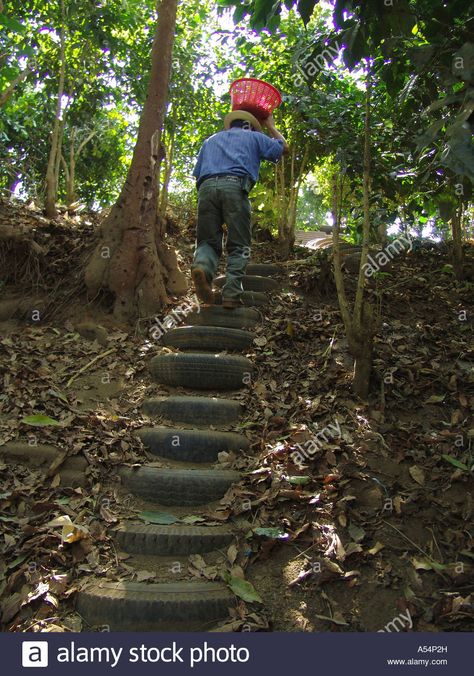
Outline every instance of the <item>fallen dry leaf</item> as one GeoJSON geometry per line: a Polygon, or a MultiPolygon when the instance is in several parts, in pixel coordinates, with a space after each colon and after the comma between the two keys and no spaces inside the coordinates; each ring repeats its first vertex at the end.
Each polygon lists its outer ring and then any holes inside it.
{"type": "Polygon", "coordinates": [[[414,465],[409,468],[409,472],[411,476],[418,484],[423,486],[425,482],[425,474],[422,468],[418,466],[414,465]]]}

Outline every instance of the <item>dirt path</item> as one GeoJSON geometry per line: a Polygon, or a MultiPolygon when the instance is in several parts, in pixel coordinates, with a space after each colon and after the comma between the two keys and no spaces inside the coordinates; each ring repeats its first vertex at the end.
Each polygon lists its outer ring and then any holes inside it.
{"type": "MultiPolygon", "coordinates": [[[[0,447],[3,459],[1,504],[3,533],[1,578],[3,627],[10,631],[74,631],[116,623],[128,626],[137,612],[144,622],[159,609],[182,607],[188,627],[229,630],[346,631],[473,630],[472,475],[467,468],[472,465],[474,390],[472,340],[472,292],[441,271],[446,261],[436,251],[399,264],[383,295],[384,321],[376,346],[374,394],[367,405],[353,399],[350,389],[351,366],[334,298],[318,293],[317,268],[294,273],[258,312],[261,319],[252,326],[234,327],[233,348],[222,352],[215,335],[175,332],[176,339],[191,341],[194,353],[202,340],[225,360],[241,356],[252,363],[252,376],[244,388],[218,391],[186,388],[189,363],[180,372],[180,384],[165,384],[167,355],[188,354],[182,343],[163,345],[97,320],[84,327],[83,309],[73,310],[66,325],[3,323],[1,342],[0,447]],[[99,579],[116,590],[96,597],[77,614],[78,591],[99,579]],[[192,419],[183,422],[175,397],[204,397],[213,398],[213,409],[196,409],[196,399],[186,400],[192,419]],[[297,456],[319,432],[332,425],[341,435],[327,436],[301,464],[297,456]],[[138,597],[144,585],[177,584],[170,596],[138,597]],[[209,437],[225,432],[215,448],[202,445],[198,433],[204,430],[209,437]],[[185,475],[202,472],[200,490],[191,490],[185,475]],[[54,419],[52,424],[25,422],[27,416],[40,414],[54,419]],[[182,505],[193,492],[196,500],[216,498],[212,503],[182,505]],[[227,491],[225,482],[212,485],[216,472],[232,481],[227,491]],[[180,603],[183,585],[199,585],[180,603]],[[155,486],[161,486],[166,504],[155,499],[155,486]],[[150,359],[156,354],[161,362],[150,372],[150,359]],[[163,426],[178,432],[170,440],[162,430],[163,426]],[[186,461],[177,460],[176,447],[183,449],[186,461]],[[129,586],[129,602],[119,604],[129,586]]],[[[200,327],[210,323],[206,312],[194,316],[200,327]]]]}

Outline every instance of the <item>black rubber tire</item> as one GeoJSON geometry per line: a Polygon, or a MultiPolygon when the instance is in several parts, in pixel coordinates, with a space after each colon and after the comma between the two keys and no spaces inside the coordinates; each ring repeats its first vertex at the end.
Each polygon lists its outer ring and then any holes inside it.
{"type": "Polygon", "coordinates": [[[173,386],[183,386],[200,390],[236,390],[242,388],[250,380],[253,369],[253,365],[251,361],[241,356],[231,356],[218,354],[182,353],[176,353],[155,356],[151,362],[151,372],[155,381],[161,384],[173,386]]]}
{"type": "Polygon", "coordinates": [[[232,542],[234,535],[231,529],[226,526],[196,526],[181,524],[166,525],[148,524],[132,522],[124,522],[114,529],[113,536],[120,548],[129,553],[136,554],[167,556],[187,556],[191,554],[208,552],[228,546],[232,542]]]}
{"type": "Polygon", "coordinates": [[[266,293],[258,291],[244,291],[240,297],[244,304],[244,306],[251,307],[257,307],[265,305],[269,302],[269,297],[266,293]]]}
{"type": "MultiPolygon", "coordinates": [[[[242,302],[244,307],[258,307],[267,304],[269,301],[269,297],[266,293],[262,292],[250,291],[245,291],[240,295],[240,299],[242,302]]],[[[216,306],[222,305],[222,292],[216,292],[215,290],[214,294],[215,302],[214,300],[216,306]]]]}
{"type": "Polygon", "coordinates": [[[193,462],[213,462],[217,460],[218,453],[222,451],[237,451],[247,450],[249,446],[249,440],[245,436],[231,432],[224,432],[209,430],[199,430],[159,427],[140,428],[137,434],[152,454],[180,461],[193,462]]]}
{"type": "Polygon", "coordinates": [[[235,604],[235,598],[224,584],[213,582],[182,582],[153,584],[123,581],[119,582],[107,582],[97,579],[78,593],[76,599],[76,610],[90,626],[106,625],[113,631],[166,631],[179,630],[182,625],[190,630],[204,630],[208,624],[224,618],[228,615],[228,608],[235,604]]]}
{"type": "Polygon", "coordinates": [[[200,312],[194,311],[187,315],[186,320],[188,325],[213,326],[218,326],[243,329],[252,328],[261,320],[261,315],[256,309],[244,307],[229,310],[217,305],[201,307],[200,312]]]}
{"type": "Polygon", "coordinates": [[[246,275],[256,275],[266,277],[278,276],[282,273],[282,269],[279,265],[271,263],[248,263],[246,270],[246,275]]]}
{"type": "MultiPolygon", "coordinates": [[[[276,290],[279,286],[278,281],[269,277],[254,275],[244,275],[241,280],[244,291],[255,291],[262,292],[276,290]]],[[[221,289],[225,283],[226,277],[224,276],[219,276],[214,279],[214,285],[221,289]]]]}
{"type": "Polygon", "coordinates": [[[183,326],[174,329],[166,333],[163,337],[161,341],[163,345],[180,349],[197,350],[207,350],[218,351],[222,350],[237,351],[247,350],[253,343],[254,335],[249,332],[234,328],[210,326],[183,326]]]}
{"type": "MultiPolygon", "coordinates": [[[[352,250],[354,252],[361,251],[361,247],[359,247],[356,245],[344,242],[340,242],[340,250],[344,252],[345,251],[350,251],[352,250]]],[[[331,244],[321,250],[328,252],[327,253],[331,255],[333,254],[333,245],[331,244]]]]}
{"type": "Polygon", "coordinates": [[[147,466],[143,466],[137,469],[125,468],[118,470],[124,486],[134,494],[148,501],[169,506],[177,505],[188,506],[200,505],[220,499],[232,484],[240,479],[240,473],[231,470],[211,469],[200,470],[194,469],[165,469],[147,466]]]}
{"type": "Polygon", "coordinates": [[[149,416],[157,415],[162,416],[174,422],[203,425],[212,425],[216,426],[229,425],[237,422],[242,413],[242,406],[238,401],[213,397],[183,396],[173,396],[163,399],[151,399],[143,401],[142,410],[149,416]]]}

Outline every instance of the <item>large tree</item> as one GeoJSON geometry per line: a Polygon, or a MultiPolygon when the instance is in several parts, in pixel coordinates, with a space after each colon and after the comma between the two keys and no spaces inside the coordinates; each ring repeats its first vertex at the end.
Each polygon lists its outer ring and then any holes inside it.
{"type": "Polygon", "coordinates": [[[168,302],[168,293],[183,293],[186,288],[186,281],[183,274],[178,270],[176,254],[165,242],[164,224],[157,215],[158,179],[162,154],[161,136],[167,102],[177,8],[177,0],[162,0],[158,10],[158,19],[151,57],[152,65],[146,101],[141,116],[137,140],[128,174],[120,195],[102,226],[100,240],[86,269],[86,285],[91,296],[96,296],[102,289],[114,293],[114,315],[121,320],[129,320],[137,316],[150,316],[168,302]]]}

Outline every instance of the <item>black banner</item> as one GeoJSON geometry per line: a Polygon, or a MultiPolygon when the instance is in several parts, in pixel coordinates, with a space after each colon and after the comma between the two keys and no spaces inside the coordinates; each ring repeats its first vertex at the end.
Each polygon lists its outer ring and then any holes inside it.
{"type": "Polygon", "coordinates": [[[192,674],[233,674],[287,676],[296,670],[312,674],[327,674],[344,676],[351,673],[378,676],[386,674],[438,674],[454,676],[472,671],[472,633],[375,633],[371,634],[341,633],[301,633],[287,634],[269,633],[247,634],[171,634],[95,633],[67,634],[35,633],[31,634],[0,634],[0,643],[3,674],[18,674],[29,668],[45,668],[44,675],[67,674],[109,674],[120,675],[160,673],[173,675],[192,674]]]}

